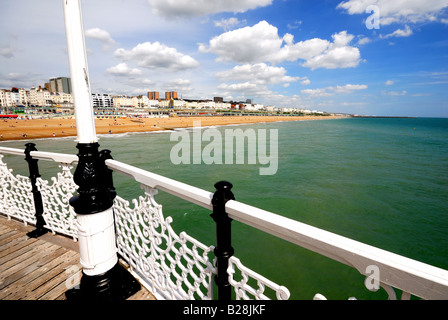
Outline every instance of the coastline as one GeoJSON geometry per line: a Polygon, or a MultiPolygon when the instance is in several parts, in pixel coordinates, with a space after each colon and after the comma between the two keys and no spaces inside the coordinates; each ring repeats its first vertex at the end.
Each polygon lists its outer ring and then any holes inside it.
{"type": "MultiPolygon", "coordinates": [[[[208,126],[231,125],[269,122],[292,121],[321,120],[347,118],[343,116],[224,116],[199,116],[195,117],[146,118],[99,118],[95,119],[96,131],[97,134],[118,134],[136,132],[146,132],[170,130],[177,128],[186,128],[193,127],[193,121],[200,121],[203,127],[208,126]]],[[[23,140],[49,138],[76,137],[76,121],[74,117],[69,118],[31,119],[30,120],[14,119],[0,120],[0,127],[1,141],[23,140]]]]}

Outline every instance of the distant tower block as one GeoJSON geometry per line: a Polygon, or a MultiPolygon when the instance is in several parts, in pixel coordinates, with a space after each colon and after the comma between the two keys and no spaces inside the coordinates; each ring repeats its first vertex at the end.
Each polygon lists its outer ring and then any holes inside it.
{"type": "Polygon", "coordinates": [[[159,100],[159,92],[155,91],[151,91],[153,92],[148,92],[148,99],[151,100],[159,100]]]}

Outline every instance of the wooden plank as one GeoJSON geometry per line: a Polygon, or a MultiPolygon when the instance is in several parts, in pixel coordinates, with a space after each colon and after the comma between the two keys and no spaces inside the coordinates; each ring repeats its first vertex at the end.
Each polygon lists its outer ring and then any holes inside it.
{"type": "Polygon", "coordinates": [[[9,262],[4,264],[0,267],[1,274],[0,279],[0,290],[12,283],[17,279],[21,278],[26,274],[27,270],[31,270],[38,265],[40,257],[43,257],[47,255],[43,250],[49,253],[59,248],[50,244],[44,243],[41,245],[36,247],[32,250],[23,255],[11,260],[12,266],[9,266],[11,264],[9,262]],[[26,260],[21,260],[22,256],[27,256],[26,260]],[[7,268],[3,269],[2,266],[8,266],[7,268]],[[41,252],[39,255],[39,250],[41,252]]]}
{"type": "Polygon", "coordinates": [[[0,260],[0,271],[2,274],[6,272],[7,273],[12,273],[21,268],[30,264],[34,261],[35,255],[51,247],[55,246],[53,244],[41,241],[38,241],[27,246],[19,250],[21,254],[18,254],[15,252],[8,255],[4,257],[0,260]]]}
{"type": "MultiPolygon", "coordinates": [[[[78,244],[71,239],[63,236],[48,233],[38,239],[29,238],[25,233],[34,230],[34,226],[26,226],[22,223],[14,220],[8,220],[0,215],[0,300],[66,300],[65,292],[73,286],[78,285],[82,272],[80,261],[78,244]]],[[[141,290],[128,299],[130,300],[155,300],[155,298],[143,285],[141,290]]]]}
{"type": "Polygon", "coordinates": [[[8,255],[13,252],[17,251],[26,246],[30,244],[37,241],[37,239],[29,239],[29,237],[23,234],[18,233],[19,237],[13,240],[8,243],[1,246],[0,247],[0,259],[7,255],[8,255]]]}
{"type": "Polygon", "coordinates": [[[20,271],[15,273],[13,277],[10,278],[10,284],[5,288],[0,291],[0,299],[8,299],[8,300],[20,298],[20,297],[25,289],[33,287],[32,282],[42,275],[50,269],[57,267],[58,263],[55,259],[60,256],[66,254],[71,254],[69,251],[63,248],[58,248],[52,252],[48,252],[49,254],[39,259],[35,263],[20,271]]]}
{"type": "Polygon", "coordinates": [[[16,235],[17,233],[13,230],[10,229],[9,231],[1,234],[0,237],[0,243],[4,242],[6,238],[6,241],[8,241],[7,239],[12,236],[16,235]]]}
{"type": "Polygon", "coordinates": [[[77,272],[73,274],[67,274],[66,272],[66,277],[64,281],[60,282],[57,286],[54,287],[39,298],[39,300],[66,300],[65,296],[65,292],[69,289],[72,289],[67,286],[71,285],[76,286],[74,285],[79,285],[79,281],[81,277],[82,273],[82,270],[81,265],[78,265],[79,268],[77,272]],[[77,280],[73,282],[72,283],[71,278],[68,282],[67,280],[69,276],[77,280]]]}
{"type": "Polygon", "coordinates": [[[0,261],[0,271],[4,267],[3,264],[34,249],[36,247],[46,242],[40,242],[35,239],[30,239],[26,236],[20,237],[20,241],[15,242],[11,242],[11,246],[5,246],[1,254],[0,261]]]}
{"type": "MultiPolygon", "coordinates": [[[[73,255],[70,259],[60,259],[58,267],[53,269],[41,276],[38,280],[33,282],[33,289],[28,291],[28,287],[25,294],[21,298],[21,300],[38,300],[48,292],[63,282],[64,286],[69,276],[70,275],[66,272],[66,268],[75,265],[80,261],[77,255],[73,255]]],[[[54,298],[58,297],[56,295],[54,298]]]]}
{"type": "MultiPolygon", "coordinates": [[[[12,286],[10,291],[8,295],[4,297],[4,299],[11,300],[17,300],[22,299],[27,296],[30,292],[34,290],[44,283],[48,277],[47,274],[55,270],[60,270],[60,260],[53,259],[50,263],[41,267],[20,280],[12,286]]],[[[68,252],[64,255],[72,255],[72,252],[68,252]]],[[[64,272],[66,270],[61,270],[64,272]]]]}

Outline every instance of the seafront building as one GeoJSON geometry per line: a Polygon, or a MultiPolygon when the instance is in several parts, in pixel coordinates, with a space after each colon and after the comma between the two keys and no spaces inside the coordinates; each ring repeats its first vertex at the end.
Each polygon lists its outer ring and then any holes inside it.
{"type": "MultiPolygon", "coordinates": [[[[223,97],[213,97],[213,99],[181,99],[176,91],[169,91],[164,93],[164,98],[160,99],[161,94],[157,91],[150,91],[145,95],[132,96],[122,95],[113,95],[105,93],[92,93],[92,102],[97,115],[112,115],[150,116],[158,109],[164,109],[166,114],[177,115],[187,115],[208,113],[213,114],[222,114],[228,112],[239,112],[255,114],[263,113],[274,114],[301,114],[305,115],[314,114],[326,114],[326,113],[313,110],[268,106],[256,103],[249,99],[243,102],[239,101],[224,101],[223,97]]],[[[0,114],[24,114],[31,116],[54,114],[64,115],[71,115],[75,112],[73,107],[74,101],[71,92],[71,78],[59,77],[50,79],[44,86],[33,87],[28,90],[23,88],[0,89],[0,114]]]]}
{"type": "Polygon", "coordinates": [[[50,79],[49,86],[51,92],[56,93],[62,92],[70,94],[72,93],[71,83],[71,79],[67,77],[60,77],[56,78],[50,79]]]}
{"type": "Polygon", "coordinates": [[[112,96],[107,94],[100,94],[92,93],[92,96],[93,106],[99,108],[110,108],[114,107],[114,100],[112,96]]]}

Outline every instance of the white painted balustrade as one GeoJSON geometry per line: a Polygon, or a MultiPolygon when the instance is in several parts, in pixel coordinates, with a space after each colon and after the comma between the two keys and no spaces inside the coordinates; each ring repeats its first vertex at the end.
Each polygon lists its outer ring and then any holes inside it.
{"type": "MultiPolygon", "coordinates": [[[[160,299],[213,299],[213,276],[216,272],[213,253],[214,246],[201,243],[184,232],[177,234],[171,227],[172,217],[163,217],[162,208],[154,199],[159,189],[212,211],[211,201],[213,193],[113,160],[106,160],[106,165],[115,172],[131,177],[141,184],[146,195],[133,200],[132,204],[118,196],[115,201],[114,209],[118,251],[120,255],[130,266],[134,275],[160,299]]],[[[380,275],[379,283],[389,295],[389,299],[409,299],[411,295],[426,299],[448,299],[448,271],[423,263],[314,227],[299,222],[231,199],[226,205],[226,211],[231,218],[352,267],[367,277],[371,275],[371,266],[377,268],[380,275]],[[394,288],[404,291],[400,297],[396,296],[394,288]]],[[[76,216],[67,202],[76,190],[70,170],[73,164],[77,162],[77,156],[63,154],[34,151],[30,155],[37,159],[54,161],[61,164],[62,172],[50,182],[39,180],[39,186],[43,197],[44,209],[44,217],[51,231],[65,234],[77,239],[75,224],[76,216]]],[[[26,177],[14,176],[1,159],[0,155],[0,212],[28,223],[33,223],[33,200],[30,194],[31,187],[26,177]]],[[[266,287],[275,292],[277,299],[289,299],[290,293],[286,287],[276,284],[255,272],[245,267],[237,257],[231,257],[228,270],[229,279],[238,299],[269,299],[263,292],[266,287]],[[249,277],[256,280],[258,287],[253,289],[247,283],[249,277]],[[237,268],[240,280],[233,279],[237,268]]],[[[23,150],[0,147],[0,154],[23,155],[23,150]]],[[[316,293],[315,300],[326,298],[316,293]]]]}

